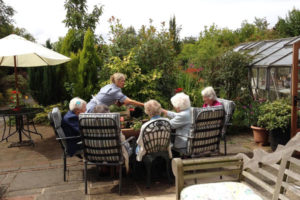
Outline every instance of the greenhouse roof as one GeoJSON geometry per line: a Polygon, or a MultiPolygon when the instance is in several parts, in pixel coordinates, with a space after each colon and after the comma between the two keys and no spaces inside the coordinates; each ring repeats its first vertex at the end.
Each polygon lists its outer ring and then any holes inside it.
{"type": "MultiPolygon", "coordinates": [[[[256,56],[251,64],[251,66],[256,67],[292,67],[293,44],[298,41],[300,40],[300,36],[297,37],[287,38],[278,39],[274,40],[269,40],[253,42],[241,44],[234,49],[234,51],[239,52],[247,52],[249,55],[256,56]]],[[[300,56],[300,52],[299,50],[299,54],[300,56]]]]}

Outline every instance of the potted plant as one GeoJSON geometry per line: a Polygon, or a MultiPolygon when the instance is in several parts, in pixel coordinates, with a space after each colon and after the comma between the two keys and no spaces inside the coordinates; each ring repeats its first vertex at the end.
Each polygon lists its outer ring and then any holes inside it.
{"type": "Polygon", "coordinates": [[[291,111],[291,107],[287,102],[287,101],[283,99],[281,100],[277,100],[273,102],[268,102],[261,106],[260,109],[260,114],[258,117],[258,125],[268,130],[270,134],[269,135],[269,139],[271,147],[273,151],[276,149],[278,144],[282,144],[285,145],[288,141],[290,138],[290,133],[291,111]]]}
{"type": "Polygon", "coordinates": [[[263,127],[258,126],[258,117],[260,113],[260,106],[264,104],[264,100],[255,100],[248,105],[250,106],[244,106],[244,110],[245,109],[248,116],[249,123],[253,133],[254,141],[260,145],[267,145],[268,143],[268,131],[263,127]]]}

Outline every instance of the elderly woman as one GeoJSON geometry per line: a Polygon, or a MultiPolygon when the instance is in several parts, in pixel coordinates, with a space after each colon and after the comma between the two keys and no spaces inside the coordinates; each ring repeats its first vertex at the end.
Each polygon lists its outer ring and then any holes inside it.
{"type": "MultiPolygon", "coordinates": [[[[142,125],[140,132],[140,134],[137,140],[138,147],[137,145],[136,152],[137,156],[136,157],[137,161],[141,161],[146,152],[144,148],[143,139],[143,132],[147,125],[154,121],[159,119],[163,119],[168,120],[167,118],[161,118],[161,107],[160,103],[155,100],[148,100],[144,105],[145,112],[150,118],[150,120],[142,125]]],[[[169,148],[169,156],[172,157],[171,146],[169,148]]]]}
{"type": "Polygon", "coordinates": [[[201,92],[203,99],[204,102],[203,107],[210,107],[222,105],[218,100],[217,102],[217,97],[215,92],[213,88],[214,87],[209,86],[209,87],[204,88],[201,92]]]}
{"type": "Polygon", "coordinates": [[[172,129],[176,129],[176,133],[175,137],[174,146],[175,149],[182,149],[183,153],[186,149],[187,145],[187,137],[189,134],[191,127],[191,111],[190,106],[191,108],[190,100],[189,96],[181,92],[182,93],[178,93],[171,98],[171,102],[176,112],[168,111],[163,109],[162,111],[169,117],[171,118],[170,122],[172,129]]]}
{"type": "MultiPolygon", "coordinates": [[[[69,105],[69,109],[70,109],[63,117],[61,125],[64,132],[67,137],[78,136],[80,136],[79,125],[79,119],[78,117],[80,113],[82,113],[86,112],[86,102],[83,100],[77,97],[75,97],[70,101],[69,105]]],[[[81,141],[81,138],[74,138],[76,139],[71,139],[67,140],[67,150],[69,155],[72,156],[79,150],[82,149],[82,145],[77,143],[81,141]]],[[[82,156],[77,156],[80,157],[82,156]]]]}
{"type": "Polygon", "coordinates": [[[92,112],[95,106],[98,105],[103,104],[109,106],[116,103],[118,105],[126,104],[130,104],[140,106],[144,106],[144,104],[140,102],[133,100],[129,98],[125,95],[122,92],[121,88],[123,88],[125,84],[125,75],[121,73],[116,73],[112,75],[110,79],[111,83],[101,88],[97,95],[93,97],[87,105],[87,111],[88,113],[92,112]]]}

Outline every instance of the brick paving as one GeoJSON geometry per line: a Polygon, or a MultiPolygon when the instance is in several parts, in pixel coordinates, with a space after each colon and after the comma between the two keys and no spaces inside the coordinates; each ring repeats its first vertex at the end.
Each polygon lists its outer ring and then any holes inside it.
{"type": "MultiPolygon", "coordinates": [[[[124,175],[122,187],[122,196],[118,196],[118,178],[109,176],[99,175],[99,171],[93,166],[89,167],[88,178],[89,195],[84,195],[83,168],[83,162],[76,157],[67,159],[68,168],[67,175],[67,182],[63,182],[63,165],[61,156],[62,152],[61,148],[54,135],[52,128],[48,126],[37,126],[37,130],[43,135],[44,139],[42,139],[38,136],[34,135],[32,137],[35,143],[35,146],[18,147],[8,148],[9,144],[18,140],[17,135],[10,137],[8,142],[4,141],[0,143],[0,199],[7,200],[65,200],[77,200],[86,199],[90,200],[99,199],[134,199],[138,200],[142,199],[146,200],[175,199],[175,184],[169,185],[165,177],[160,175],[153,177],[151,189],[147,189],[144,175],[135,180],[131,175],[124,175]]],[[[239,152],[250,154],[254,148],[264,148],[269,151],[270,147],[260,147],[253,142],[252,134],[247,133],[235,134],[228,137],[228,154],[235,154],[239,152]]],[[[0,123],[0,136],[2,136],[3,127],[0,123]]],[[[220,149],[223,151],[223,144],[220,149]]]]}

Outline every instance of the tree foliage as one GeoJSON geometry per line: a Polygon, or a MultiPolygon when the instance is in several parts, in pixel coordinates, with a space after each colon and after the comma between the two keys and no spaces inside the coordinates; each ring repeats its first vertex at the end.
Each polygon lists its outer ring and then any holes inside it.
{"type": "Polygon", "coordinates": [[[76,95],[79,96],[84,99],[89,99],[91,95],[95,92],[96,87],[95,83],[97,83],[97,69],[100,65],[100,61],[97,54],[96,53],[95,44],[95,40],[93,32],[89,29],[88,29],[85,35],[84,41],[84,45],[82,51],[80,52],[80,56],[78,68],[78,80],[75,87],[76,87],[76,95]]]}
{"type": "Polygon", "coordinates": [[[292,11],[289,11],[285,19],[283,19],[279,17],[278,21],[275,26],[276,33],[277,31],[281,37],[288,37],[299,36],[300,34],[300,10],[295,8],[293,8],[292,11]]]}

